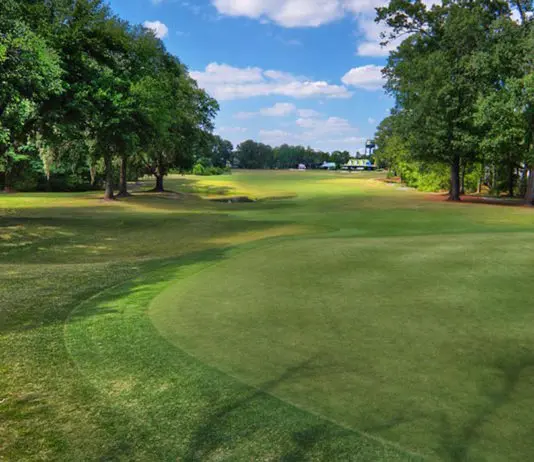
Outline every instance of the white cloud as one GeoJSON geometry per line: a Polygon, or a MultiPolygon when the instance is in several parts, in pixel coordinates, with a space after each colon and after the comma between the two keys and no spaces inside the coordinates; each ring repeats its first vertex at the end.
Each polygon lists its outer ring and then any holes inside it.
{"type": "Polygon", "coordinates": [[[308,130],[310,135],[318,136],[322,136],[326,134],[338,134],[350,132],[356,132],[359,130],[355,127],[351,126],[350,122],[346,119],[337,117],[330,117],[326,119],[304,118],[297,119],[296,123],[298,127],[308,130]]]}
{"type": "MultiPolygon", "coordinates": [[[[374,23],[376,7],[387,6],[389,0],[210,0],[220,14],[237,17],[245,17],[256,19],[265,24],[271,21],[283,27],[315,27],[332,22],[347,15],[353,15],[357,22],[360,33],[360,38],[357,48],[357,54],[364,56],[387,56],[390,51],[394,49],[400,44],[401,40],[394,41],[385,47],[381,47],[380,33],[386,30],[385,26],[374,23]]],[[[421,0],[429,7],[441,1],[439,0],[421,0]]]]}
{"type": "Polygon", "coordinates": [[[359,136],[359,129],[351,125],[349,121],[345,119],[337,117],[330,117],[325,119],[313,119],[299,118],[296,122],[296,130],[284,129],[264,129],[259,131],[258,135],[258,139],[273,146],[278,146],[285,143],[290,144],[298,144],[313,147],[311,148],[331,151],[338,150],[348,150],[354,153],[365,145],[366,138],[359,136]]]}
{"type": "Polygon", "coordinates": [[[321,114],[317,111],[310,109],[302,109],[298,111],[299,116],[302,118],[312,118],[319,117],[321,114]]]}
{"type": "Polygon", "coordinates": [[[357,47],[357,54],[360,56],[377,57],[384,56],[388,56],[390,52],[399,46],[403,39],[401,38],[390,41],[387,45],[383,46],[380,44],[383,40],[381,35],[388,32],[388,29],[386,25],[376,23],[372,17],[362,17],[358,22],[358,28],[362,38],[362,40],[357,47]]]}
{"type": "Polygon", "coordinates": [[[247,119],[251,118],[255,116],[278,117],[285,117],[297,111],[297,109],[295,105],[291,103],[276,103],[274,106],[260,109],[258,112],[239,112],[234,115],[234,118],[239,119],[247,119]]]}
{"type": "Polygon", "coordinates": [[[340,18],[344,15],[344,9],[341,0],[227,0],[211,0],[219,13],[231,16],[243,16],[256,19],[268,19],[284,27],[316,27],[340,18]]]}
{"type": "Polygon", "coordinates": [[[167,26],[163,23],[159,21],[144,21],[143,26],[147,29],[148,29],[152,30],[157,38],[161,39],[165,38],[168,34],[169,30],[167,26]]]}
{"type": "Polygon", "coordinates": [[[296,113],[301,119],[311,119],[320,117],[321,113],[312,109],[297,109],[296,105],[289,103],[276,103],[273,107],[263,108],[256,112],[237,112],[233,117],[237,119],[249,119],[256,116],[279,117],[286,117],[296,113]]]}
{"type": "Polygon", "coordinates": [[[376,119],[375,119],[371,117],[369,118],[368,119],[368,123],[372,125],[374,125],[376,123],[376,119]]]}
{"type": "Polygon", "coordinates": [[[243,99],[260,96],[271,96],[276,95],[297,98],[325,97],[330,98],[349,98],[353,95],[344,85],[334,85],[324,81],[313,81],[284,72],[271,70],[265,71],[257,67],[237,68],[225,64],[211,63],[202,71],[191,72],[192,77],[215,98],[222,101],[227,100],[243,99]]]}
{"type": "Polygon", "coordinates": [[[341,18],[347,14],[374,16],[375,7],[387,5],[388,0],[211,0],[220,14],[231,16],[238,16],[247,17],[265,22],[269,20],[285,27],[315,27],[326,24],[341,18]]]}
{"type": "Polygon", "coordinates": [[[351,69],[348,73],[343,76],[342,81],[345,85],[372,91],[381,89],[384,83],[384,79],[382,73],[382,67],[375,65],[367,65],[359,67],[351,69]]]}
{"type": "Polygon", "coordinates": [[[215,130],[219,133],[224,134],[235,134],[244,133],[248,131],[248,129],[243,127],[226,127],[222,126],[224,127],[220,127],[215,130]]]}
{"type": "MultiPolygon", "coordinates": [[[[385,46],[380,45],[383,41],[382,34],[385,33],[386,37],[391,30],[384,23],[375,23],[375,8],[388,5],[388,0],[348,0],[348,6],[351,11],[356,14],[357,20],[357,26],[361,40],[357,46],[357,54],[360,56],[377,57],[388,56],[390,52],[398,48],[405,37],[389,40],[385,46]]],[[[421,0],[429,8],[441,1],[439,0],[421,0]]]]}
{"type": "Polygon", "coordinates": [[[272,144],[270,145],[278,146],[285,143],[290,144],[298,144],[301,140],[298,134],[285,131],[277,129],[273,130],[259,130],[259,140],[265,143],[272,144]]]}
{"type": "Polygon", "coordinates": [[[196,79],[203,82],[205,84],[239,84],[246,83],[246,84],[262,82],[264,79],[262,69],[256,67],[236,68],[225,64],[211,63],[206,68],[204,72],[192,72],[191,75],[196,79]]]}
{"type": "Polygon", "coordinates": [[[275,80],[282,82],[289,82],[293,81],[297,78],[298,79],[302,79],[302,77],[298,78],[291,74],[286,72],[273,70],[268,70],[264,72],[264,75],[269,78],[275,80]]]}
{"type": "Polygon", "coordinates": [[[297,109],[295,105],[291,103],[277,103],[272,107],[268,108],[264,108],[260,110],[260,114],[264,116],[273,117],[284,117],[294,113],[297,109]]]}

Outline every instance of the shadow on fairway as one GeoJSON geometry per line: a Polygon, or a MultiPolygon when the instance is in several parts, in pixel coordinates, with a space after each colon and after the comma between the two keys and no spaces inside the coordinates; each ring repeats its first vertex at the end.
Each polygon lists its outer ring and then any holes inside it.
{"type": "Polygon", "coordinates": [[[485,385],[485,389],[480,390],[482,396],[487,396],[487,405],[472,415],[470,419],[460,428],[455,428],[444,413],[442,417],[441,428],[441,453],[444,459],[453,462],[463,462],[469,460],[470,450],[482,436],[483,426],[494,414],[510,400],[520,381],[523,373],[528,369],[534,367],[534,352],[524,352],[516,356],[510,354],[509,358],[515,358],[511,360],[504,358],[496,362],[494,367],[501,377],[500,386],[494,390],[495,383],[485,385]]]}

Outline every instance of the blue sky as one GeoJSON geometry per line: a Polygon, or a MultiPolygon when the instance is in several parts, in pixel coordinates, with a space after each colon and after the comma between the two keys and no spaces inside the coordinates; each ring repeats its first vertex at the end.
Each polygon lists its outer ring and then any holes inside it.
{"type": "Polygon", "coordinates": [[[275,145],[284,143],[308,145],[316,149],[332,151],[338,149],[354,153],[364,146],[365,140],[373,136],[376,126],[387,114],[393,103],[383,92],[380,70],[385,63],[387,52],[379,46],[381,27],[373,22],[374,8],[383,4],[383,0],[109,0],[111,7],[120,16],[134,23],[143,23],[157,32],[170,52],[178,56],[188,67],[198,83],[220,102],[221,109],[216,122],[216,132],[236,144],[247,139],[253,139],[275,145]]]}

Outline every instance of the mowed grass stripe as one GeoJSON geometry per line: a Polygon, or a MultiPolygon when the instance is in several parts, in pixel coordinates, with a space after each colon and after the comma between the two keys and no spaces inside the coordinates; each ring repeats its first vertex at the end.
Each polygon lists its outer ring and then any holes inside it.
{"type": "Polygon", "coordinates": [[[527,391],[534,377],[534,340],[534,314],[530,308],[529,291],[534,236],[513,234],[498,236],[481,235],[420,237],[355,240],[351,239],[287,240],[277,245],[246,252],[170,287],[154,300],[150,312],[156,326],[167,338],[196,357],[260,389],[264,383],[278,382],[270,392],[282,399],[343,424],[391,440],[408,448],[448,460],[477,453],[483,460],[495,454],[513,460],[514,455],[534,451],[528,436],[532,419],[524,410],[534,403],[527,391]]]}
{"type": "Polygon", "coordinates": [[[358,433],[280,401],[268,393],[277,381],[268,382],[260,389],[247,386],[208,366],[172,345],[155,330],[147,314],[150,301],[171,281],[192,277],[215,265],[220,255],[208,252],[192,260],[179,262],[138,278],[134,281],[111,289],[81,304],[72,314],[65,326],[65,341],[70,354],[80,371],[128,424],[127,432],[136,434],[136,444],[143,450],[132,454],[150,459],[167,460],[180,453],[181,460],[242,460],[245,456],[264,460],[387,460],[410,461],[423,460],[419,456],[358,433]],[[158,437],[154,441],[150,440],[157,431],[158,437]]]}

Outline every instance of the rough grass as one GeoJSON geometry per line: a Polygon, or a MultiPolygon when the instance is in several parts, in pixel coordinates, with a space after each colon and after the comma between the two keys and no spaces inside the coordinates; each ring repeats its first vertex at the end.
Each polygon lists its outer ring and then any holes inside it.
{"type": "Polygon", "coordinates": [[[532,366],[530,361],[532,321],[526,303],[529,291],[522,285],[528,275],[534,217],[531,210],[429,202],[421,195],[374,182],[371,174],[347,175],[331,173],[243,172],[231,176],[208,178],[175,177],[166,186],[187,195],[140,195],[108,205],[93,194],[20,194],[0,197],[0,460],[416,460],[410,448],[442,460],[528,460],[532,453],[531,436],[533,424],[528,405],[532,366]],[[314,288],[323,272],[331,288],[357,270],[368,289],[383,296],[369,304],[366,295],[340,297],[334,289],[324,296],[314,288]],[[316,338],[294,320],[320,326],[317,306],[338,297],[326,319],[345,328],[338,339],[326,328],[316,338]],[[338,358],[330,366],[342,370],[350,358],[352,368],[340,374],[315,374],[316,363],[326,360],[307,355],[314,341],[323,351],[338,358]],[[180,307],[184,311],[163,310],[156,329],[146,311],[158,293],[173,294],[169,308],[180,307]],[[352,300],[360,300],[365,326],[358,326],[366,340],[349,338],[352,300]],[[216,203],[196,198],[197,193],[205,198],[246,196],[261,200],[250,204],[216,203]],[[281,293],[271,283],[290,264],[295,268],[281,293]],[[386,350],[401,358],[403,348],[405,361],[387,368],[386,350]],[[290,347],[294,332],[302,333],[302,351],[290,347]],[[226,299],[226,290],[243,283],[243,292],[226,299]],[[420,362],[434,342],[437,346],[432,361],[420,362]],[[333,387],[325,401],[314,387],[333,387]],[[246,353],[241,364],[228,342],[246,353]],[[430,288],[440,295],[426,310],[430,288]],[[419,408],[427,412],[428,428],[420,424],[419,408]],[[244,323],[239,335],[221,335],[235,331],[234,321],[244,323]],[[268,350],[271,354],[262,367],[256,358],[268,350]],[[372,393],[374,405],[362,400],[363,390],[372,393]],[[302,291],[311,309],[309,313],[298,299],[302,291]],[[214,321],[210,309],[221,311],[221,323],[214,321]],[[450,356],[439,347],[450,342],[450,356]],[[363,370],[358,391],[356,369],[363,370]],[[268,319],[250,326],[260,314],[268,319]],[[182,323],[191,323],[191,330],[184,333],[182,323]],[[274,306],[285,307],[283,315],[274,306]]]}

